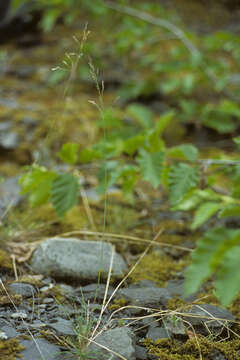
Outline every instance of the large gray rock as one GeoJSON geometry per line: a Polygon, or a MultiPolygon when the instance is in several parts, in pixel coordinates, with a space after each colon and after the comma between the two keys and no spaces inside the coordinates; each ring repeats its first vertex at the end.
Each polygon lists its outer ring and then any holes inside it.
{"type": "MultiPolygon", "coordinates": [[[[33,271],[59,279],[69,280],[96,281],[98,276],[99,270],[106,277],[108,273],[112,252],[115,248],[110,244],[99,241],[85,241],[74,238],[52,238],[42,242],[38,249],[35,252],[31,260],[31,264],[33,271]]],[[[112,274],[115,276],[123,276],[127,269],[127,267],[123,259],[120,255],[115,253],[113,263],[112,274]]]]}
{"type": "Polygon", "coordinates": [[[99,360],[117,360],[121,359],[116,353],[120,355],[128,360],[136,360],[135,349],[135,336],[128,328],[124,327],[108,330],[99,335],[94,341],[99,344],[115,352],[115,354],[97,345],[98,344],[91,343],[87,349],[92,356],[99,360]]]}

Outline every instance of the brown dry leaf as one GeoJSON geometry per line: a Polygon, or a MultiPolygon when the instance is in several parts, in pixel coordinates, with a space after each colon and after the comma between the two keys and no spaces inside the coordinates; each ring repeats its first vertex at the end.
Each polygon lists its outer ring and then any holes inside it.
{"type": "Polygon", "coordinates": [[[14,255],[18,263],[22,263],[27,261],[31,258],[33,251],[37,248],[38,244],[36,243],[30,243],[32,244],[26,243],[22,243],[11,241],[12,242],[8,242],[8,248],[11,255],[14,255]]]}

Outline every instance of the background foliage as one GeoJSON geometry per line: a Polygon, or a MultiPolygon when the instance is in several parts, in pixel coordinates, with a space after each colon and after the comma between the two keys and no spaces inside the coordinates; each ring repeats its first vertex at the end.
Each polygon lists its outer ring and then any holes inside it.
{"type": "MultiPolygon", "coordinates": [[[[76,143],[64,143],[57,154],[58,159],[69,165],[68,172],[56,172],[35,164],[27,169],[20,182],[24,193],[28,193],[30,202],[34,206],[50,201],[60,218],[78,202],[79,186],[78,164],[98,163],[98,191],[105,194],[115,183],[121,188],[127,200],[134,203],[134,187],[142,178],[156,188],[163,187],[169,198],[169,208],[173,211],[188,211],[193,217],[191,229],[202,233],[192,257],[192,262],[186,273],[186,294],[194,292],[212,275],[216,275],[216,294],[224,305],[228,305],[240,290],[239,276],[231,276],[238,273],[240,235],[239,231],[240,199],[240,164],[239,153],[240,139],[237,135],[240,125],[239,83],[240,38],[232,33],[220,31],[204,35],[182,30],[184,26],[179,19],[155,2],[135,1],[132,8],[127,0],[115,3],[100,1],[55,0],[50,2],[42,0],[34,3],[35,8],[43,14],[40,25],[44,32],[52,31],[57,22],[72,23],[77,20],[80,12],[84,13],[91,24],[91,18],[100,29],[103,23],[107,46],[101,47],[98,40],[88,39],[84,46],[84,52],[76,55],[84,55],[86,60],[77,63],[76,76],[83,81],[97,81],[97,71],[88,65],[87,56],[91,56],[95,65],[100,67],[102,73],[107,72],[109,63],[116,63],[118,76],[115,80],[118,84],[119,103],[115,106],[104,106],[101,85],[96,84],[99,92],[99,119],[98,123],[99,131],[98,142],[84,149],[76,143]],[[216,139],[233,139],[230,151],[219,150],[214,156],[205,155],[210,136],[216,139]],[[148,102],[154,104],[154,98],[163,99],[165,104],[160,110],[153,106],[147,106],[148,102]],[[178,136],[177,132],[184,135],[184,141],[178,136]],[[228,225],[231,219],[235,227],[228,225]],[[189,133],[193,139],[189,142],[189,133]]],[[[78,58],[68,54],[62,67],[51,75],[49,83],[54,84],[68,79],[78,58]]],[[[19,0],[13,2],[13,12],[24,2],[19,0]]]]}

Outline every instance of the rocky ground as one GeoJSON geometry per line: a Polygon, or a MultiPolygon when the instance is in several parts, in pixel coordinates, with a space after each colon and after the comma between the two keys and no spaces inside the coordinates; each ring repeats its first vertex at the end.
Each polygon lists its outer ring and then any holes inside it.
{"type": "Polygon", "coordinates": [[[170,354],[167,348],[160,353],[160,345],[169,342],[178,344],[174,359],[194,359],[197,353],[201,354],[202,349],[196,345],[204,339],[209,351],[207,359],[237,359],[239,348],[232,349],[235,355],[230,357],[221,342],[212,343],[212,338],[226,338],[231,332],[236,319],[231,312],[206,302],[202,304],[194,303],[195,295],[188,299],[183,299],[183,277],[180,272],[175,279],[168,281],[164,287],[158,287],[154,281],[144,280],[130,285],[127,279],[122,286],[118,288],[119,280],[129,269],[120,254],[116,254],[112,245],[106,242],[86,241],[74,238],[50,238],[42,242],[35,251],[28,265],[30,274],[20,276],[16,279],[11,274],[11,260],[2,267],[2,287],[0,300],[1,350],[0,359],[21,358],[25,360],[40,359],[56,360],[65,359],[98,359],[119,359],[135,360],[158,359],[158,352],[166,359],[170,354]],[[112,256],[114,256],[112,266],[112,278],[110,285],[106,287],[108,274],[112,256]],[[180,305],[171,310],[168,306],[176,299],[180,305]],[[101,272],[101,280],[97,283],[99,268],[101,272]]]}
{"type": "MultiPolygon", "coordinates": [[[[46,205],[33,209],[29,207],[25,197],[20,192],[19,177],[24,171],[23,166],[36,162],[49,168],[60,168],[55,155],[64,142],[78,142],[83,147],[93,143],[99,134],[97,110],[88,102],[97,98],[95,86],[88,78],[77,82],[71,94],[62,101],[65,84],[59,83],[51,69],[60,62],[64,53],[72,49],[72,35],[81,38],[84,22],[71,29],[66,29],[61,26],[49,34],[20,40],[3,46],[0,59],[0,175],[4,180],[0,185],[0,360],[68,360],[109,359],[146,360],[240,360],[240,297],[236,299],[231,307],[223,309],[214,295],[211,280],[196,294],[184,299],[184,270],[189,263],[189,256],[199,235],[190,231],[191,218],[188,214],[169,211],[165,193],[160,190],[154,190],[145,183],[136,188],[135,205],[126,204],[117,188],[111,189],[107,205],[107,220],[104,228],[104,200],[95,192],[96,172],[93,167],[80,168],[83,175],[82,186],[87,196],[91,213],[82,200],[61,222],[50,206],[46,205]]],[[[109,64],[107,59],[101,66],[108,69],[105,75],[106,89],[103,97],[107,104],[112,104],[116,99],[115,87],[128,76],[117,63],[109,64]]],[[[109,49],[99,39],[99,47],[107,58],[109,49]]],[[[154,101],[157,109],[168,106],[158,97],[154,101]]],[[[179,136],[178,129],[171,129],[170,138],[179,136]]],[[[93,24],[91,29],[94,37],[99,35],[93,24]]]]}

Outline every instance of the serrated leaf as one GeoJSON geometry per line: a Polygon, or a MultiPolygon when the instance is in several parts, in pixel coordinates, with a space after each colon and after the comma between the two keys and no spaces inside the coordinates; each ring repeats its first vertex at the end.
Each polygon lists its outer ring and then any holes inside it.
{"type": "Polygon", "coordinates": [[[69,174],[61,174],[56,177],[52,183],[51,190],[51,201],[55,210],[60,218],[61,217],[76,204],[78,199],[79,185],[78,180],[73,175],[69,174]]]}
{"type": "Polygon", "coordinates": [[[35,207],[48,202],[50,195],[51,186],[52,182],[57,175],[58,174],[52,171],[48,171],[46,168],[35,165],[30,169],[30,171],[25,174],[20,178],[19,183],[22,187],[21,194],[29,193],[29,199],[31,206],[35,207]]]}
{"type": "Polygon", "coordinates": [[[157,188],[161,182],[161,172],[163,167],[164,157],[164,153],[160,151],[158,152],[153,153],[149,153],[146,151],[142,149],[139,156],[137,160],[140,165],[142,175],[144,180],[150,182],[154,188],[157,188]]]}
{"type": "Polygon", "coordinates": [[[78,160],[79,145],[75,143],[65,143],[62,147],[60,152],[57,154],[60,159],[67,163],[71,164],[75,164],[78,160]]]}
{"type": "Polygon", "coordinates": [[[198,150],[194,145],[190,144],[185,144],[177,146],[176,146],[169,149],[167,155],[174,158],[178,158],[183,160],[196,161],[198,157],[198,150]]]}
{"type": "Polygon", "coordinates": [[[191,167],[190,165],[183,163],[179,163],[181,164],[173,165],[170,169],[168,182],[169,180],[169,194],[170,202],[171,206],[174,206],[181,201],[186,193],[197,185],[198,179],[198,168],[194,167],[191,167]]]}
{"type": "Polygon", "coordinates": [[[201,204],[195,213],[193,222],[191,226],[191,229],[194,230],[203,224],[213,216],[222,206],[222,204],[215,202],[208,202],[201,204]]]}
{"type": "Polygon", "coordinates": [[[186,278],[184,288],[185,286],[185,294],[188,295],[197,291],[201,284],[216,270],[218,266],[222,261],[223,257],[227,250],[231,249],[236,243],[239,239],[240,231],[224,228],[217,228],[208,232],[197,242],[197,246],[196,250],[192,254],[192,262],[187,269],[185,274],[186,278]]]}
{"type": "Polygon", "coordinates": [[[193,210],[195,208],[202,202],[205,201],[215,200],[219,200],[219,197],[213,190],[209,189],[203,189],[205,190],[198,189],[194,189],[190,191],[183,197],[183,198],[174,208],[174,210],[187,211],[193,210]]]}
{"type": "Polygon", "coordinates": [[[240,274],[239,267],[240,251],[240,247],[236,246],[229,251],[225,256],[221,267],[217,274],[217,280],[215,281],[216,295],[221,301],[222,305],[226,306],[230,304],[235,297],[240,291],[240,274]]]}
{"type": "Polygon", "coordinates": [[[160,118],[157,119],[157,123],[155,127],[156,131],[159,136],[162,135],[167,126],[173,118],[175,114],[175,111],[171,110],[172,111],[167,111],[166,113],[162,114],[160,118]]]}

